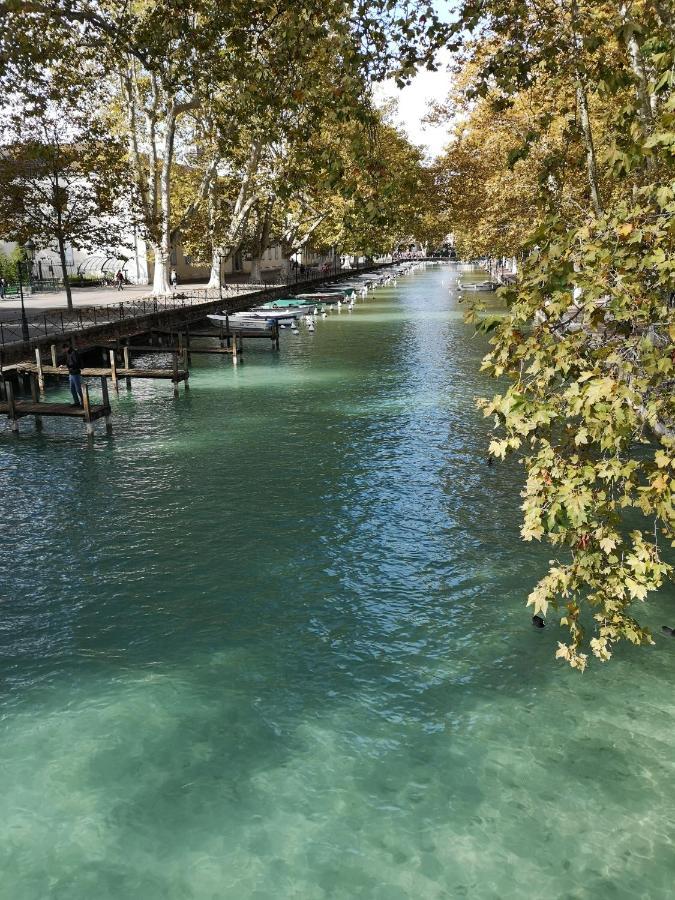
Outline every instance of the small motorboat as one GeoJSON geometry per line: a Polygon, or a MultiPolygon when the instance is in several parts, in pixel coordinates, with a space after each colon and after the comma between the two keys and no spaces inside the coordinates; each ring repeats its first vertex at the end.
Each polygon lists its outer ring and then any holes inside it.
{"type": "Polygon", "coordinates": [[[341,297],[344,297],[344,293],[337,291],[310,293],[304,293],[296,295],[299,300],[308,301],[313,301],[319,304],[332,305],[336,304],[341,297]]]}
{"type": "Polygon", "coordinates": [[[245,318],[257,318],[274,321],[287,324],[292,322],[299,314],[295,309],[286,309],[282,310],[266,309],[263,307],[256,307],[241,313],[237,313],[233,314],[234,318],[240,317],[245,318]]]}
{"type": "Polygon", "coordinates": [[[263,312],[282,310],[288,315],[302,315],[312,311],[316,308],[317,303],[308,303],[306,299],[288,298],[281,298],[283,299],[273,300],[261,305],[258,309],[263,312]]]}
{"type": "Polygon", "coordinates": [[[275,320],[262,318],[239,313],[233,315],[215,314],[210,314],[206,317],[212,321],[220,323],[226,323],[230,332],[247,331],[268,331],[272,334],[279,321],[275,320]]]}
{"type": "Polygon", "coordinates": [[[484,281],[480,282],[461,283],[460,290],[465,291],[473,291],[494,292],[500,287],[499,283],[491,281],[484,281]]]}

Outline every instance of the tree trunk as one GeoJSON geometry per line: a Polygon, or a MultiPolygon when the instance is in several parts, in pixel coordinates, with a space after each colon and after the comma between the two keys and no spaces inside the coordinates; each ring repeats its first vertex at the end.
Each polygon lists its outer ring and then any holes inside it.
{"type": "MultiPolygon", "coordinates": [[[[625,39],[631,63],[631,67],[636,81],[637,93],[640,106],[640,117],[643,130],[647,133],[652,123],[653,113],[653,105],[657,99],[650,97],[648,78],[645,69],[641,49],[634,30],[630,27],[625,37],[625,39]]],[[[625,26],[629,25],[629,10],[627,4],[622,4],[621,13],[625,26]]]]}
{"type": "Polygon", "coordinates": [[[209,279],[207,285],[207,289],[219,289],[221,282],[222,275],[221,271],[222,265],[221,260],[222,258],[220,253],[215,250],[212,255],[209,279]]]}
{"type": "Polygon", "coordinates": [[[152,244],[154,256],[154,264],[153,287],[152,291],[153,295],[164,294],[169,293],[170,289],[168,276],[169,272],[170,254],[170,249],[166,250],[163,245],[152,244]]]}
{"type": "Polygon", "coordinates": [[[581,77],[577,74],[577,83],[576,92],[586,156],[588,178],[591,202],[595,213],[598,217],[602,215],[602,209],[598,187],[597,166],[588,107],[587,93],[581,77]]]}
{"type": "Polygon", "coordinates": [[[292,267],[292,263],[290,257],[282,254],[281,267],[281,275],[282,281],[289,282],[295,279],[295,272],[292,267]]]}
{"type": "Polygon", "coordinates": [[[262,278],[262,257],[254,257],[252,260],[250,277],[249,279],[251,283],[261,283],[263,279],[262,278]]]}
{"type": "Polygon", "coordinates": [[[68,310],[73,310],[73,302],[70,282],[67,270],[65,246],[65,242],[62,233],[59,232],[58,237],[58,245],[63,277],[63,283],[66,294],[67,306],[68,310]]]}
{"type": "Polygon", "coordinates": [[[169,274],[171,251],[171,178],[176,119],[175,107],[171,107],[167,116],[166,132],[164,142],[162,165],[160,180],[160,220],[159,224],[160,238],[159,246],[154,247],[155,253],[155,263],[153,285],[153,294],[164,294],[169,292],[169,274]]]}

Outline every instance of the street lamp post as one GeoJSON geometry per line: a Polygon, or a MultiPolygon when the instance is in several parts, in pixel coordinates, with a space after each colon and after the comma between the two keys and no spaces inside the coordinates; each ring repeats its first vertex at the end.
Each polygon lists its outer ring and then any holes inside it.
{"type": "MultiPolygon", "coordinates": [[[[26,315],[22,278],[22,261],[20,258],[17,262],[17,266],[19,281],[19,289],[21,305],[21,318],[22,340],[26,342],[30,341],[30,335],[28,323],[26,315]]],[[[35,250],[35,244],[29,239],[24,245],[24,250],[28,261],[27,272],[27,276],[29,287],[32,266],[35,250]]]]}

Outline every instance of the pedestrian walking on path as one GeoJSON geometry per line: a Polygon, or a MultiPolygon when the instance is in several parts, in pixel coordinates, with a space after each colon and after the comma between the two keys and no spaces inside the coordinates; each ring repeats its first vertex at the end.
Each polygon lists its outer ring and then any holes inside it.
{"type": "Polygon", "coordinates": [[[121,269],[119,269],[116,274],[115,278],[117,283],[117,287],[118,291],[123,290],[124,280],[124,275],[121,269]]]}
{"type": "Polygon", "coordinates": [[[83,394],[81,380],[81,364],[79,355],[76,349],[69,345],[65,344],[64,349],[66,352],[66,363],[69,374],[69,384],[73,400],[73,406],[83,407],[83,394]]]}
{"type": "Polygon", "coordinates": [[[170,284],[174,291],[177,285],[177,274],[175,269],[171,269],[170,276],[170,284]]]}
{"type": "Polygon", "coordinates": [[[4,299],[6,291],[7,285],[7,283],[4,277],[0,277],[0,300],[4,299]]]}

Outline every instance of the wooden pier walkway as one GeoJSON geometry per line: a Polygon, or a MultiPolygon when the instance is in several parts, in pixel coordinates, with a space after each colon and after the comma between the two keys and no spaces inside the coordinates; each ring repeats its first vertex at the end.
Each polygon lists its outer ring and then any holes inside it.
{"type": "Polygon", "coordinates": [[[9,418],[11,430],[15,432],[19,431],[19,418],[34,416],[36,430],[42,431],[42,417],[60,417],[75,418],[84,421],[87,435],[94,435],[94,422],[99,419],[105,419],[106,434],[112,434],[111,408],[109,400],[106,377],[101,377],[102,403],[96,404],[91,402],[88,385],[83,384],[83,406],[64,403],[40,402],[36,376],[33,372],[30,376],[31,400],[15,400],[14,389],[11,381],[5,381],[6,400],[0,400],[0,415],[5,415],[9,418]]]}
{"type": "MultiPolygon", "coordinates": [[[[187,360],[184,368],[178,367],[178,355],[175,349],[170,350],[173,356],[173,366],[169,368],[149,368],[131,367],[129,359],[129,347],[123,347],[125,365],[117,366],[116,349],[109,349],[110,366],[96,367],[85,366],[81,370],[81,376],[85,378],[89,377],[110,378],[115,391],[119,392],[119,379],[124,378],[129,389],[131,385],[131,379],[148,379],[171,380],[174,388],[174,396],[178,396],[178,386],[181,381],[185,383],[185,390],[189,390],[187,360]]],[[[69,373],[66,366],[57,364],[55,351],[52,352],[52,365],[43,365],[40,349],[36,347],[36,362],[21,361],[9,367],[19,375],[36,376],[39,393],[45,393],[45,376],[67,377],[69,373]]]]}
{"type": "MultiPolygon", "coordinates": [[[[111,368],[101,367],[83,367],[81,371],[81,377],[101,377],[112,378],[115,373],[120,378],[161,379],[179,382],[189,379],[189,373],[184,369],[161,369],[118,367],[111,368]]],[[[42,374],[63,377],[67,377],[69,373],[67,367],[46,365],[41,367],[42,374]]],[[[38,374],[39,370],[35,363],[22,362],[15,365],[14,370],[20,374],[29,373],[38,374]]]]}

